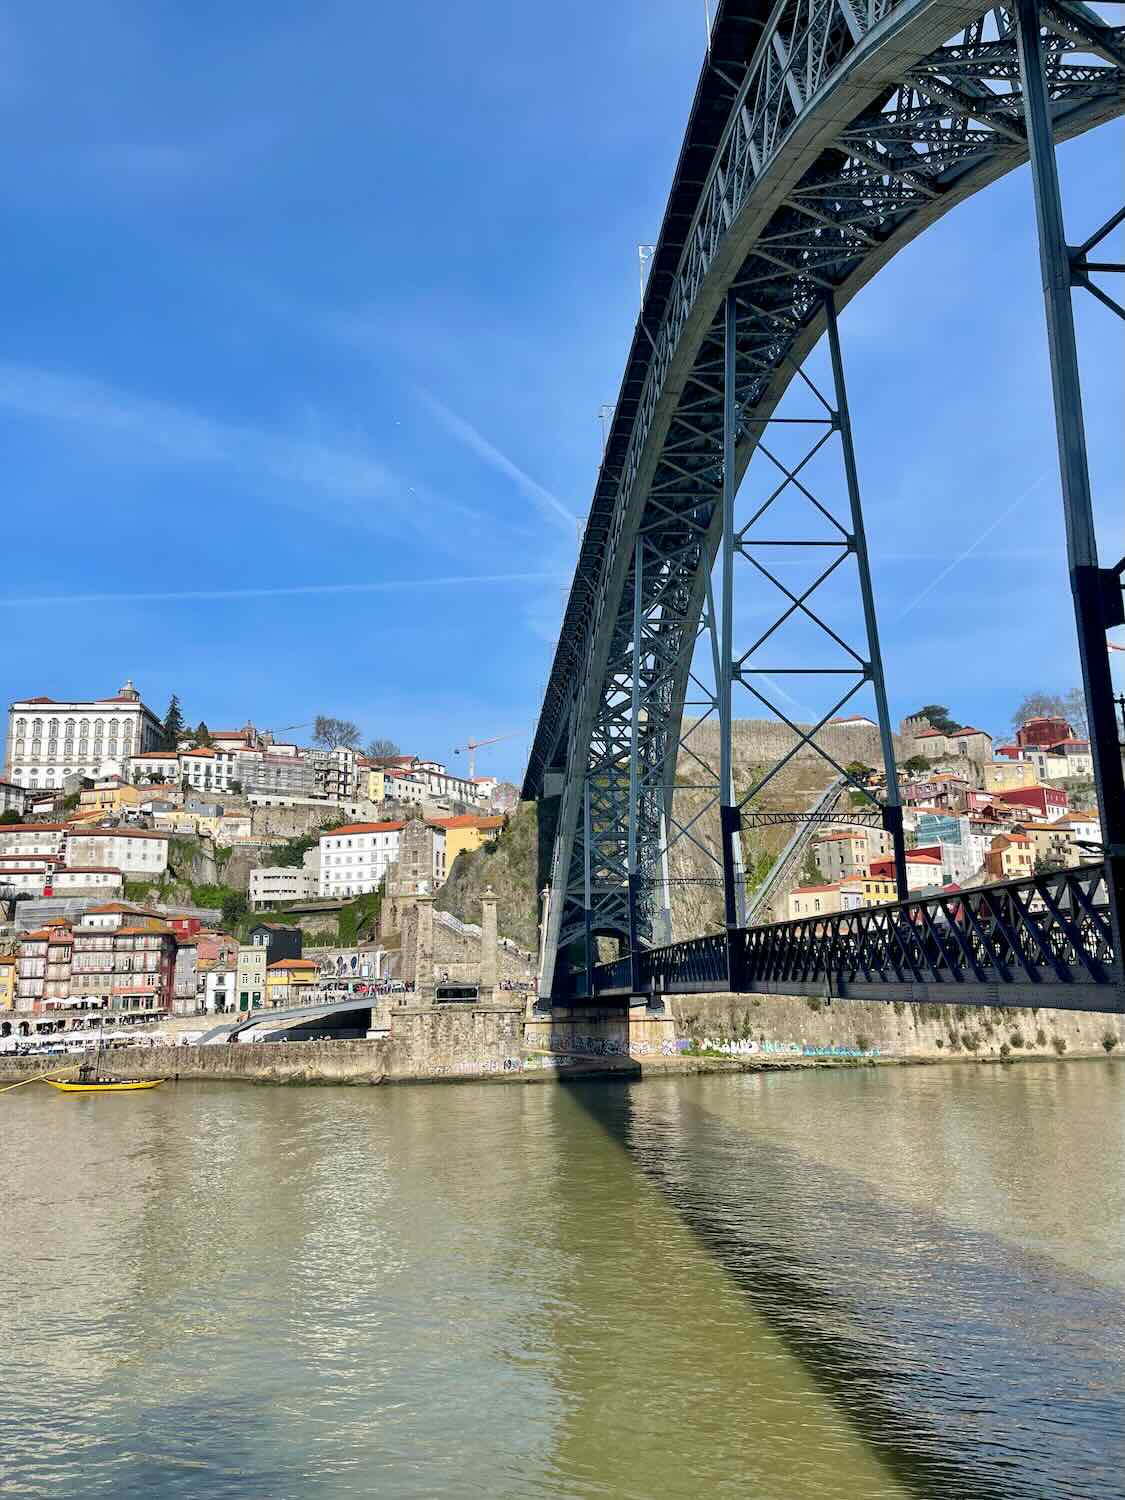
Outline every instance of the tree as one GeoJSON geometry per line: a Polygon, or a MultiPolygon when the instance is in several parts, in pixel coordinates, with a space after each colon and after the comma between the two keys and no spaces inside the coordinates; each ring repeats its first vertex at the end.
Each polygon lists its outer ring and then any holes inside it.
{"type": "Polygon", "coordinates": [[[1013,727],[1017,729],[1028,719],[1036,717],[1067,717],[1067,701],[1061,694],[1035,691],[1026,695],[1013,712],[1013,727]]]}
{"type": "Polygon", "coordinates": [[[901,770],[910,774],[914,774],[925,772],[929,767],[929,763],[925,756],[918,755],[913,755],[905,761],[901,763],[901,770]]]}
{"type": "Polygon", "coordinates": [[[857,760],[853,760],[845,768],[848,775],[862,784],[865,783],[873,768],[857,760]]]}
{"type": "Polygon", "coordinates": [[[1089,734],[1088,713],[1085,692],[1081,687],[1076,687],[1066,694],[1063,700],[1065,711],[1065,716],[1078,737],[1086,738],[1089,734]]]}
{"type": "Polygon", "coordinates": [[[950,716],[947,706],[934,704],[927,704],[910,717],[922,718],[928,721],[931,727],[945,734],[951,734],[964,727],[950,716]]]}
{"type": "Polygon", "coordinates": [[[212,743],[211,736],[205,721],[201,721],[195,730],[193,736],[196,747],[210,747],[212,743]]]}
{"type": "Polygon", "coordinates": [[[365,753],[369,757],[376,759],[383,759],[397,756],[401,753],[399,745],[395,741],[385,738],[373,738],[367,744],[365,753]]]}
{"type": "Polygon", "coordinates": [[[22,822],[22,816],[13,809],[8,809],[0,814],[0,825],[5,825],[18,824],[22,822]]]}
{"type": "Polygon", "coordinates": [[[360,745],[360,729],[354,722],[330,716],[317,715],[314,726],[314,742],[326,750],[333,750],[341,747],[355,749],[360,745]]]}
{"type": "Polygon", "coordinates": [[[224,924],[232,927],[238,924],[247,913],[248,909],[248,903],[246,898],[242,893],[232,891],[224,895],[221,906],[221,915],[224,924]]]}
{"type": "Polygon", "coordinates": [[[241,782],[233,779],[229,784],[229,791],[236,796],[242,796],[243,792],[243,786],[241,782]]]}
{"type": "Polygon", "coordinates": [[[173,693],[170,700],[162,725],[162,743],[160,748],[168,752],[175,752],[178,747],[180,737],[183,733],[186,727],[177,695],[173,693]]]}

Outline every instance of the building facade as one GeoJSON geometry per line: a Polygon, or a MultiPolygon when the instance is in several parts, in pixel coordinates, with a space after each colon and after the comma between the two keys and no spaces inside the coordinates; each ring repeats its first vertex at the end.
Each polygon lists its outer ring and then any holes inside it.
{"type": "Polygon", "coordinates": [[[145,876],[159,879],[168,868],[169,835],[163,831],[129,828],[94,828],[72,829],[66,834],[66,866],[105,867],[122,871],[127,876],[145,876]]]}
{"type": "Polygon", "coordinates": [[[57,701],[43,695],[11,703],[9,710],[5,779],[29,789],[61,788],[70,777],[94,777],[106,772],[122,772],[134,754],[157,748],[163,735],[160,721],[143,703],[131,679],[113,697],[91,701],[57,701]]]}
{"type": "Polygon", "coordinates": [[[266,1001],[266,977],[268,964],[267,949],[264,944],[239,944],[236,968],[236,989],[238,1010],[243,1011],[261,1007],[266,1001]]]}
{"type": "Polygon", "coordinates": [[[870,851],[867,837],[864,831],[841,831],[824,835],[816,841],[814,851],[817,867],[824,882],[831,883],[855,875],[865,876],[869,873],[870,851]]]}
{"type": "Polygon", "coordinates": [[[326,832],[319,838],[320,860],[318,895],[322,897],[348,897],[377,890],[390,866],[398,862],[400,837],[406,825],[404,821],[347,824],[326,832]]]}
{"type": "Polygon", "coordinates": [[[293,901],[313,899],[318,893],[318,876],[315,871],[303,867],[283,866],[266,866],[251,871],[249,878],[249,899],[251,907],[256,910],[283,906],[293,901]]]}

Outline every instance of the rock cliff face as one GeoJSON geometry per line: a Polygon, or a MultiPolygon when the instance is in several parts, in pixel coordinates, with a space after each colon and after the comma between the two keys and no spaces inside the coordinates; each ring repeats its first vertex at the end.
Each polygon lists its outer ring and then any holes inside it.
{"type": "Polygon", "coordinates": [[[467,923],[479,924],[481,914],[480,897],[486,887],[491,886],[497,897],[498,932],[534,954],[538,951],[536,874],[537,870],[538,838],[535,803],[523,803],[512,812],[495,845],[485,845],[479,850],[460,854],[454,862],[447,879],[435,899],[435,910],[448,912],[467,923]]]}
{"type": "MultiPolygon", "coordinates": [[[[675,938],[697,936],[722,926],[722,895],[717,865],[703,850],[718,858],[718,820],[714,807],[702,812],[714,796],[713,790],[694,790],[709,780],[707,769],[718,766],[718,724],[712,719],[686,731],[689,748],[679,755],[673,812],[680,825],[691,825],[691,837],[680,837],[673,845],[669,858],[675,938]]],[[[519,805],[495,847],[459,856],[434,904],[467,922],[479,922],[481,892],[489,883],[497,893],[500,931],[534,952],[537,946],[538,837],[535,804],[519,805]]],[[[771,720],[736,720],[732,738],[736,794],[743,797],[764,771],[777,763],[796,743],[796,736],[784,725],[771,720]]],[[[805,747],[773,779],[755,804],[763,811],[806,811],[837,775],[827,761],[805,747]]],[[[882,769],[878,731],[872,726],[830,726],[821,731],[817,741],[843,766],[857,760],[873,768],[882,769]]],[[[791,824],[743,831],[743,852],[750,888],[758,884],[795,827],[791,824]]]]}

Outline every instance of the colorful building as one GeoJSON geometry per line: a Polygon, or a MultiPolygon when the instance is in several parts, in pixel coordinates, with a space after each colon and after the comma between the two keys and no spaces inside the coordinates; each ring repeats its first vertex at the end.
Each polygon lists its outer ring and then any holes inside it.
{"type": "Polygon", "coordinates": [[[266,991],[268,1002],[272,1007],[283,1007],[302,1003],[302,998],[305,991],[318,982],[319,972],[317,963],[310,959],[291,959],[280,960],[268,966],[266,973],[266,991]]]}

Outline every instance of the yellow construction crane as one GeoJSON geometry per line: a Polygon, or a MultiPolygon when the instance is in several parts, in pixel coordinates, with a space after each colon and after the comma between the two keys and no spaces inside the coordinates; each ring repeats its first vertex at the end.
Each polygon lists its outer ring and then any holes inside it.
{"type": "Polygon", "coordinates": [[[469,758],[468,763],[468,779],[471,781],[475,779],[475,752],[479,748],[513,738],[519,737],[520,731],[516,731],[481,740],[471,738],[467,739],[465,747],[455,747],[453,753],[456,754],[467,753],[469,758]]]}

